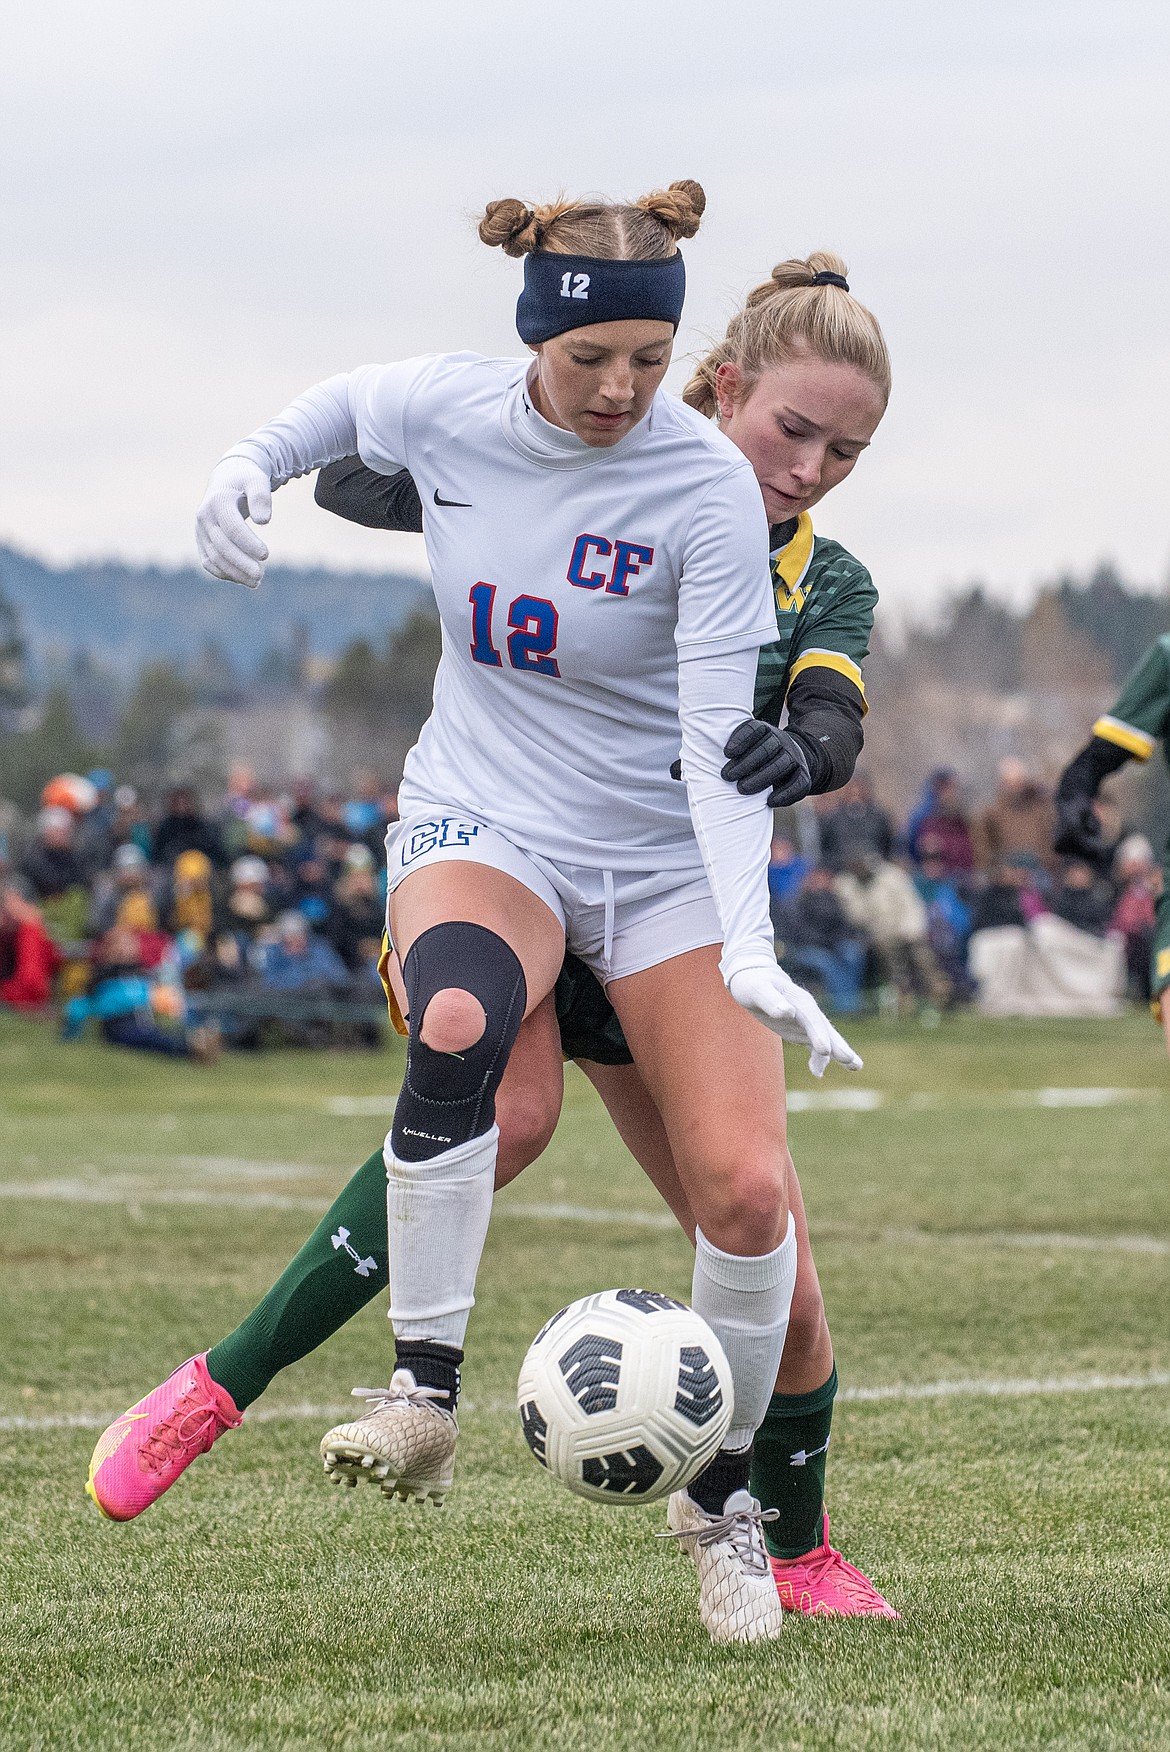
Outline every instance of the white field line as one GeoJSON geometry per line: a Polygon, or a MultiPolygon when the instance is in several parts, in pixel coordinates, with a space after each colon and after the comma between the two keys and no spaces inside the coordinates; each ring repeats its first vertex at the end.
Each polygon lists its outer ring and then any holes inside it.
{"type": "MultiPolygon", "coordinates": [[[[148,1205],[303,1211],[321,1214],[329,1207],[324,1198],[261,1192],[241,1192],[196,1188],[154,1188],[118,1181],[51,1180],[26,1183],[0,1182],[0,1197],[37,1201],[89,1204],[135,1208],[148,1205]]],[[[812,1228],[813,1240],[898,1245],[947,1245],[974,1248],[1115,1252],[1161,1257],[1170,1255],[1170,1240],[1152,1236],[1000,1231],[938,1231],[909,1227],[868,1228],[831,1224],[812,1228]]],[[[583,1207],[571,1204],[519,1202],[504,1198],[496,1202],[493,1214],[500,1218],[641,1227],[661,1231],[674,1231],[676,1222],[668,1211],[583,1207]]]]}
{"type": "MultiPolygon", "coordinates": [[[[866,1387],[846,1387],[837,1395],[840,1401],[855,1403],[913,1402],[966,1398],[1022,1398],[1170,1388],[1170,1371],[1153,1371],[1142,1374],[1118,1375],[1095,1374],[1066,1377],[1007,1379],[976,1379],[866,1387]]],[[[42,1417],[26,1415],[0,1416],[0,1433],[38,1432],[59,1429],[104,1429],[119,1413],[50,1414],[42,1417]]],[[[247,1424],[307,1421],[326,1423],[348,1416],[353,1410],[352,1403],[336,1405],[300,1403],[287,1406],[257,1407],[246,1412],[247,1424]]],[[[483,1402],[461,1401],[464,1411],[491,1414],[512,1413],[515,1402],[501,1398],[483,1402]]]]}
{"type": "Polygon", "coordinates": [[[1161,1388],[1170,1386],[1170,1371],[1153,1371],[1143,1374],[1113,1376],[1100,1374],[1068,1377],[942,1381],[920,1384],[843,1388],[838,1395],[839,1400],[863,1403],[946,1399],[964,1397],[1009,1398],[1161,1388]]]}
{"type": "MultiPolygon", "coordinates": [[[[788,1112],[800,1113],[931,1111],[953,1108],[1039,1108],[1043,1109],[1100,1108],[1132,1103],[1158,1102],[1164,1099],[1164,1091],[1158,1088],[1087,1087],[1075,1086],[1017,1090],[990,1091],[974,1095],[926,1091],[891,1099],[881,1090],[852,1087],[823,1090],[789,1090],[787,1097],[788,1112]]],[[[323,1110],[334,1117],[359,1117],[392,1116],[396,1099],[391,1095],[343,1096],[327,1097],[323,1110]]]]}
{"type": "Polygon", "coordinates": [[[0,1197],[24,1200],[106,1205],[135,1208],[147,1205],[170,1206],[208,1206],[247,1209],[302,1210],[320,1214],[328,1207],[324,1199],[262,1192],[221,1192],[198,1188],[157,1189],[145,1186],[129,1188],[124,1184],[62,1180],[25,1183],[0,1183],[0,1197]]]}
{"type": "Polygon", "coordinates": [[[314,1179],[331,1177],[335,1171],[326,1167],[301,1162],[261,1160],[242,1157],[153,1153],[105,1153],[100,1159],[113,1165],[131,1168],[146,1168],[160,1166],[212,1179],[245,1180],[314,1179]]]}
{"type": "Polygon", "coordinates": [[[940,1231],[911,1227],[886,1227],[874,1230],[830,1223],[821,1228],[814,1224],[810,1227],[813,1239],[822,1243],[834,1240],[879,1243],[889,1245],[954,1245],[962,1248],[1021,1249],[1043,1251],[1063,1250],[1097,1252],[1117,1252],[1150,1256],[1170,1256],[1170,1241],[1159,1237],[1140,1235],[1100,1235],[1069,1233],[990,1230],[986,1231],[940,1231]]]}
{"type": "Polygon", "coordinates": [[[571,1204],[547,1203],[524,1203],[503,1199],[493,1204],[493,1214],[500,1217],[510,1216],[534,1220],[574,1222],[586,1224],[623,1224],[660,1230],[675,1230],[678,1226],[672,1214],[665,1210],[651,1211],[632,1209],[579,1207],[571,1204]]]}
{"type": "Polygon", "coordinates": [[[327,1098],[324,1103],[324,1111],[332,1116],[349,1118],[362,1117],[393,1116],[396,1104],[396,1097],[389,1095],[355,1096],[338,1095],[327,1098]]]}

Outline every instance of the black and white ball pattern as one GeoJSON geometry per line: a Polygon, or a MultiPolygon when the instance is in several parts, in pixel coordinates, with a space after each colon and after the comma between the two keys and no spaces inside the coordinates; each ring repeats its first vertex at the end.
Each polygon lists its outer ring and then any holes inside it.
{"type": "Polygon", "coordinates": [[[686,1304],[659,1292],[618,1288],[596,1293],[562,1308],[545,1323],[529,1348],[519,1375],[518,1400],[522,1429],[534,1457],[572,1491],[595,1500],[619,1503],[655,1501],[684,1486],[717,1452],[730,1425],[733,1397],[729,1365],[714,1332],[686,1304]]]}

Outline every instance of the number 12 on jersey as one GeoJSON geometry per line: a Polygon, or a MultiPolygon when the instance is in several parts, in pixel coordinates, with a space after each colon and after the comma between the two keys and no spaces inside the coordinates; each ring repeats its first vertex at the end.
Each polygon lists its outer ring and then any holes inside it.
{"type": "MultiPolygon", "coordinates": [[[[559,615],[553,602],[521,594],[508,607],[507,624],[512,629],[506,641],[509,665],[514,669],[559,677],[560,671],[553,653],[556,647],[559,615]]],[[[471,587],[469,598],[472,611],[472,638],[470,649],[473,660],[490,667],[502,667],[502,656],[493,641],[492,624],[496,592],[496,585],[480,582],[471,587]]]]}

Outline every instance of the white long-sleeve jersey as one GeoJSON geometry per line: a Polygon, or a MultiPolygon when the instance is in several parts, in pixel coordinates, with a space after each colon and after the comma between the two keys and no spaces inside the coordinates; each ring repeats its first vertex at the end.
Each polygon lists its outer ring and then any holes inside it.
{"type": "Polygon", "coordinates": [[[433,710],[406,762],[400,797],[403,809],[463,810],[496,826],[522,848],[570,864],[625,870],[707,870],[724,932],[724,977],[747,965],[775,965],[766,876],[771,819],[757,797],[745,798],[719,777],[727,735],[752,709],[757,652],[775,636],[765,513],[752,469],[738,450],[695,411],[660,391],[640,425],[611,448],[593,447],[542,419],[525,390],[530,362],[458,354],[366,367],[318,385],[232,450],[264,468],[274,486],[354,451],[380,473],[409,468],[422,497],[426,546],[443,631],[433,710]],[[668,777],[682,740],[685,788],[668,777]]]}

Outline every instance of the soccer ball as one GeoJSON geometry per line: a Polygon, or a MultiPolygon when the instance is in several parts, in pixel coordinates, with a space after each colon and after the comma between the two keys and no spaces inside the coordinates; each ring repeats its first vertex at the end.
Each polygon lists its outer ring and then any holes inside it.
{"type": "Polygon", "coordinates": [[[651,1503],[685,1486],[719,1450],[729,1427],[733,1408],[732,1378],[725,1354],[710,1326],[686,1304],[659,1292],[616,1288],[586,1296],[554,1314],[535,1337],[524,1360],[518,1381],[518,1406],[524,1435],[536,1459],[575,1494],[606,1503],[651,1503]]]}

